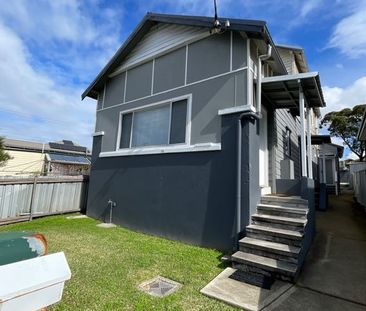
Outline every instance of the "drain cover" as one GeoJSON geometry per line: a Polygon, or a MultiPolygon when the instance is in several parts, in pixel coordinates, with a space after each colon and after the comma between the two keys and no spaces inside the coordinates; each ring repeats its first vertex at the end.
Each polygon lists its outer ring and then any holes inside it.
{"type": "Polygon", "coordinates": [[[156,277],[150,280],[144,282],[139,285],[139,289],[153,296],[158,297],[164,297],[170,295],[181,287],[181,284],[169,279],[159,276],[156,277]]]}

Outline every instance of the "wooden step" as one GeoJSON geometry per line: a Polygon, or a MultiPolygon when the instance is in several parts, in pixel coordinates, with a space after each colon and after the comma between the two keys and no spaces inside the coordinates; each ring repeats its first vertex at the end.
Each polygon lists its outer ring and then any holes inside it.
{"type": "Polygon", "coordinates": [[[259,225],[252,224],[246,227],[246,232],[248,237],[259,239],[263,239],[269,241],[287,244],[297,246],[301,246],[303,235],[303,233],[298,231],[282,229],[259,225]]]}
{"type": "Polygon", "coordinates": [[[286,244],[276,242],[272,242],[264,240],[247,237],[245,237],[239,241],[240,245],[240,246],[258,249],[283,255],[285,255],[293,257],[297,257],[299,254],[301,250],[301,248],[286,244]]]}
{"type": "Polygon", "coordinates": [[[287,197],[279,196],[267,195],[261,197],[261,203],[285,206],[294,207],[307,207],[308,205],[308,201],[296,196],[291,196],[287,197]]]}
{"type": "Polygon", "coordinates": [[[268,272],[275,275],[283,275],[289,277],[295,277],[297,272],[298,266],[295,264],[290,263],[274,259],[247,253],[240,251],[238,251],[232,255],[232,260],[235,266],[237,263],[240,270],[240,265],[245,265],[241,267],[244,271],[247,265],[249,267],[248,272],[251,266],[258,269],[264,270],[264,272],[268,272]]]}
{"type": "Polygon", "coordinates": [[[306,218],[294,218],[278,216],[270,215],[259,214],[256,214],[252,215],[252,220],[254,224],[264,225],[266,226],[278,228],[282,229],[291,230],[303,231],[305,226],[306,226],[307,220],[306,218]]]}
{"type": "Polygon", "coordinates": [[[258,204],[257,207],[257,212],[260,214],[265,214],[277,216],[289,217],[296,218],[296,217],[300,218],[304,218],[306,217],[308,212],[308,208],[302,207],[285,207],[278,205],[262,204],[258,204]]]}

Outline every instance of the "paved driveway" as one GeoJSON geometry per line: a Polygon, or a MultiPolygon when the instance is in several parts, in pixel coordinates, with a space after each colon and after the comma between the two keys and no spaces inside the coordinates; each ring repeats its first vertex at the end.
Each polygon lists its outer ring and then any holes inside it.
{"type": "Polygon", "coordinates": [[[364,210],[354,207],[352,195],[345,194],[338,197],[330,196],[330,208],[325,212],[317,212],[317,232],[314,242],[306,260],[299,282],[264,310],[342,310],[353,311],[366,310],[366,216],[364,210]]]}

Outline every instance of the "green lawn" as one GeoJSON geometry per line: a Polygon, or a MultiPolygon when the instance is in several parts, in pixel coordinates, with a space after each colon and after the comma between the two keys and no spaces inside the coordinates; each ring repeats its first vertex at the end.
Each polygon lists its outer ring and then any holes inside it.
{"type": "Polygon", "coordinates": [[[67,220],[65,215],[37,219],[31,222],[21,223],[0,227],[0,231],[15,230],[29,230],[44,233],[48,241],[50,253],[64,251],[72,272],[72,278],[66,284],[62,301],[50,310],[217,310],[234,310],[231,307],[202,295],[199,290],[224,269],[219,259],[222,254],[215,250],[202,248],[134,232],[120,227],[109,229],[96,228],[97,221],[92,219],[83,219],[67,220]],[[166,277],[184,284],[177,292],[164,298],[155,298],[141,292],[137,289],[138,284],[159,275],[166,277]]]}

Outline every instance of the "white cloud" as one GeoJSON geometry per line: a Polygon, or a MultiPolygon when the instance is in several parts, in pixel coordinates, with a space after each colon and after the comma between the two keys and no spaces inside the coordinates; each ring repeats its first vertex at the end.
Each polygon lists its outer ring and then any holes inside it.
{"type": "Polygon", "coordinates": [[[40,0],[29,1],[25,0],[4,1],[0,8],[0,21],[15,32],[24,42],[34,56],[32,60],[32,66],[54,76],[59,80],[76,79],[86,82],[92,79],[113,54],[121,43],[120,34],[123,6],[119,6],[113,9],[102,7],[100,1],[96,0],[83,1],[63,0],[52,1],[40,0]],[[66,76],[71,71],[74,75],[66,76]]]}
{"type": "Polygon", "coordinates": [[[366,76],[365,76],[355,81],[352,85],[344,88],[336,87],[332,87],[324,86],[323,89],[325,100],[327,105],[326,108],[322,109],[322,113],[323,115],[331,111],[337,111],[346,108],[352,107],[359,104],[366,104],[366,76]]]}
{"type": "Polygon", "coordinates": [[[48,76],[34,69],[30,64],[31,56],[27,48],[14,31],[0,23],[0,79],[3,83],[0,83],[0,134],[13,138],[33,139],[46,141],[50,140],[69,139],[90,146],[92,132],[94,124],[94,114],[95,104],[80,101],[80,89],[59,85],[48,76]]]}
{"type": "MultiPolygon", "coordinates": [[[[328,112],[333,111],[337,111],[341,110],[345,108],[351,108],[356,105],[362,104],[366,104],[366,76],[357,80],[351,85],[347,87],[343,88],[337,87],[323,87],[323,91],[327,107],[321,110],[323,116],[328,112]]],[[[344,153],[344,158],[359,159],[353,152],[351,152],[348,147],[344,145],[344,141],[338,137],[332,137],[332,142],[345,147],[345,153],[349,150],[349,154],[346,156],[344,153]]],[[[323,134],[329,134],[327,129],[323,128],[321,132],[323,134]]]]}
{"type": "Polygon", "coordinates": [[[319,7],[322,3],[322,1],[320,0],[306,0],[308,1],[301,2],[300,12],[300,16],[304,18],[305,17],[310,13],[319,7]]]}
{"type": "Polygon", "coordinates": [[[365,33],[366,25],[366,1],[358,1],[356,6],[354,6],[350,15],[340,20],[335,27],[328,44],[328,47],[334,48],[338,48],[341,52],[351,58],[357,58],[362,56],[366,56],[366,31],[365,33]]]}

